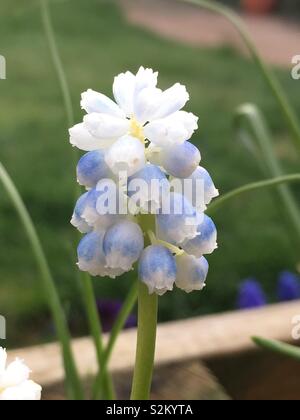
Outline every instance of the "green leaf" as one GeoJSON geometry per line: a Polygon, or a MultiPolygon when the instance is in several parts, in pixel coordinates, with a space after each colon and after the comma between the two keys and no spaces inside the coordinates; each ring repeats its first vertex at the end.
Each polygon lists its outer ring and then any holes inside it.
{"type": "Polygon", "coordinates": [[[297,347],[292,345],[273,340],[269,340],[258,337],[253,337],[252,339],[256,345],[260,347],[271,351],[294,359],[299,361],[300,363],[300,348],[297,347]]]}

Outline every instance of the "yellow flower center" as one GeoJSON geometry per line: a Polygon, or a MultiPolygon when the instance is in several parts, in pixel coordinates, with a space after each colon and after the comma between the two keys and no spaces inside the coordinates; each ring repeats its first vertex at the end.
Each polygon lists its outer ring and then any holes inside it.
{"type": "Polygon", "coordinates": [[[144,144],[145,140],[145,137],[143,127],[141,124],[139,124],[137,120],[133,117],[132,117],[130,121],[130,135],[138,139],[144,144]]]}

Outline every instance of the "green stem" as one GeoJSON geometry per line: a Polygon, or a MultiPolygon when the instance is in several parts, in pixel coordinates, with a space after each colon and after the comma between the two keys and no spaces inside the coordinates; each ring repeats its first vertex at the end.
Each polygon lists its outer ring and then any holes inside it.
{"type": "MultiPolygon", "coordinates": [[[[258,108],[251,104],[247,104],[240,107],[237,112],[235,122],[237,128],[242,127],[244,130],[243,121],[245,120],[249,127],[250,131],[258,143],[260,152],[267,170],[270,175],[275,178],[283,176],[283,171],[280,164],[275,155],[272,142],[272,137],[267,125],[262,114],[258,108]]],[[[289,219],[293,226],[300,240],[300,213],[298,205],[294,198],[292,193],[287,185],[279,185],[278,190],[286,210],[289,215],[289,219]]]]}
{"type": "MultiPolygon", "coordinates": [[[[41,14],[44,30],[49,47],[52,59],[59,83],[64,103],[69,128],[74,124],[74,115],[70,91],[67,79],[57,45],[55,38],[54,30],[49,10],[49,4],[48,0],[40,0],[41,14]]],[[[83,286],[83,298],[85,302],[90,330],[93,337],[97,355],[97,360],[99,363],[99,370],[101,367],[101,362],[103,358],[102,329],[99,317],[91,278],[86,274],[82,274],[83,286]]],[[[112,398],[114,395],[112,381],[107,372],[105,372],[106,377],[105,380],[107,393],[107,398],[112,398]]],[[[78,153],[73,148],[74,167],[77,161],[78,153]]],[[[81,193],[81,189],[77,183],[76,185],[75,191],[76,197],[81,193]]]]}
{"type": "MultiPolygon", "coordinates": [[[[53,26],[49,8],[49,0],[40,0],[40,5],[42,22],[45,34],[53,64],[61,92],[67,119],[67,123],[68,129],[74,125],[75,121],[71,95],[66,75],[60,54],[57,45],[55,37],[54,27],[53,26]]],[[[74,167],[76,167],[79,156],[79,152],[76,148],[72,148],[72,154],[74,167]]],[[[77,184],[75,184],[75,200],[81,193],[81,187],[77,184]]]]}
{"type": "Polygon", "coordinates": [[[192,4],[219,14],[225,17],[237,30],[251,54],[262,75],[276,100],[285,118],[288,127],[297,148],[300,152],[300,125],[297,116],[289,102],[289,101],[283,89],[278,80],[267,64],[264,61],[260,55],[244,23],[240,17],[230,8],[213,1],[201,0],[181,0],[181,1],[192,4]]]}
{"type": "Polygon", "coordinates": [[[300,181],[300,174],[292,174],[275,178],[258,182],[256,182],[245,185],[223,195],[209,206],[208,212],[209,214],[213,212],[223,206],[223,204],[245,193],[256,190],[277,186],[284,183],[295,182],[300,181]]]}
{"type": "Polygon", "coordinates": [[[71,349],[70,338],[66,319],[58,296],[53,278],[39,238],[31,218],[18,191],[3,165],[0,162],[0,179],[14,206],[18,214],[28,238],[38,267],[40,272],[44,287],[45,292],[54,321],[58,337],[61,344],[64,363],[66,374],[66,378],[67,388],[70,398],[78,400],[83,400],[83,392],[71,349]]]}
{"type": "Polygon", "coordinates": [[[299,347],[293,346],[288,344],[273,340],[267,340],[262,338],[256,337],[253,338],[254,343],[261,347],[271,351],[294,359],[298,361],[300,361],[300,351],[299,347]]]}
{"type": "Polygon", "coordinates": [[[52,59],[60,86],[62,94],[66,112],[69,128],[74,124],[74,116],[72,104],[71,96],[66,76],[60,55],[57,47],[55,38],[54,31],[49,10],[49,0],[40,0],[41,13],[43,26],[48,43],[52,59]]]}
{"type": "Polygon", "coordinates": [[[139,280],[138,303],[138,329],[137,340],[136,357],[131,396],[131,400],[150,400],[150,395],[154,362],[156,338],[158,304],[158,296],[155,294],[150,295],[146,286],[139,280]]]}
{"type": "Polygon", "coordinates": [[[124,302],[112,329],[110,335],[108,343],[104,351],[104,354],[102,368],[97,377],[93,389],[93,400],[98,399],[100,394],[103,387],[104,375],[104,369],[107,369],[117,338],[119,334],[123,329],[128,317],[131,313],[136,302],[138,293],[137,288],[137,282],[135,282],[131,288],[124,302]]]}

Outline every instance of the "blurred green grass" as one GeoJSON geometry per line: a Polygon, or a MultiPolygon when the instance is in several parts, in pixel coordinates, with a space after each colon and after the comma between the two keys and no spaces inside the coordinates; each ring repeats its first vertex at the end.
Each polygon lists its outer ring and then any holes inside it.
{"type": "MultiPolygon", "coordinates": [[[[193,140],[201,149],[203,165],[210,170],[221,193],[244,183],[260,179],[264,176],[256,162],[236,140],[232,128],[232,118],[235,108],[243,102],[253,101],[263,109],[273,130],[276,150],[288,172],[298,171],[298,163],[295,152],[288,139],[284,124],[274,101],[253,64],[229,48],[207,49],[190,47],[162,39],[145,31],[129,26],[122,17],[119,8],[112,1],[90,0],[52,0],[51,7],[57,39],[70,85],[77,122],[82,118],[79,103],[80,93],[90,87],[110,95],[113,76],[127,69],[136,71],[140,65],[149,66],[160,71],[160,85],[165,88],[177,81],[186,84],[192,98],[187,108],[200,116],[200,129],[193,140]]],[[[49,54],[40,19],[38,2],[33,0],[15,0],[13,7],[9,0],[3,0],[0,21],[0,53],[7,58],[7,81],[0,81],[0,159],[5,164],[17,185],[36,223],[69,318],[76,334],[85,333],[85,325],[74,253],[74,233],[69,221],[73,204],[75,176],[61,95],[49,54]]],[[[293,234],[276,194],[268,191],[250,194],[227,205],[215,217],[219,230],[219,249],[209,260],[211,268],[205,292],[188,295],[175,291],[160,300],[160,317],[162,321],[234,308],[238,283],[244,277],[255,276],[262,281],[272,302],[278,272],[285,268],[294,269],[299,259],[293,241],[293,234]]],[[[18,345],[46,339],[53,334],[47,310],[47,299],[44,295],[27,240],[6,196],[1,189],[0,202],[0,313],[8,319],[8,344],[18,345]]],[[[128,276],[119,280],[94,279],[98,297],[123,297],[132,279],[128,276]]],[[[295,106],[300,110],[300,97],[287,69],[277,73],[295,106]]],[[[294,187],[295,193],[299,196],[299,188],[294,187]]]]}

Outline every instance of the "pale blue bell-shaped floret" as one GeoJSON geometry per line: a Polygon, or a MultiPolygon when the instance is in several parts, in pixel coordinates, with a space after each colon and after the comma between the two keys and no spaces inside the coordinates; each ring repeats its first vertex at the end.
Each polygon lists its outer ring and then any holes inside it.
{"type": "Polygon", "coordinates": [[[155,165],[148,163],[138,172],[128,179],[128,196],[130,197],[129,206],[133,213],[137,213],[140,209],[144,212],[154,214],[161,208],[162,201],[162,197],[164,197],[170,193],[170,185],[168,180],[160,168],[155,165]]]}
{"type": "MultiPolygon", "coordinates": [[[[204,203],[206,206],[215,198],[219,196],[219,189],[218,191],[210,175],[207,171],[206,169],[201,166],[199,166],[192,174],[189,179],[192,179],[194,183],[198,180],[198,181],[203,182],[204,194],[204,203]]],[[[196,197],[194,197],[193,204],[196,205],[196,197]]]]}
{"type": "Polygon", "coordinates": [[[118,209],[118,201],[117,203],[118,196],[116,184],[113,180],[102,180],[97,184],[96,188],[91,189],[88,193],[84,209],[82,215],[83,219],[91,226],[98,228],[108,228],[121,219],[125,217],[123,214],[119,214],[118,209]],[[103,205],[100,204],[104,201],[103,205]]]}
{"type": "Polygon", "coordinates": [[[111,220],[114,224],[120,219],[125,217],[128,213],[127,208],[127,204],[128,198],[126,194],[126,185],[125,188],[125,193],[122,185],[123,179],[122,181],[120,177],[120,183],[117,184],[113,179],[106,179],[102,180],[97,183],[96,189],[99,195],[97,200],[96,207],[97,212],[101,216],[111,216],[111,220]]]}
{"type": "Polygon", "coordinates": [[[111,269],[106,267],[106,259],[103,250],[103,240],[105,232],[104,230],[94,230],[83,237],[80,242],[77,250],[78,258],[78,266],[81,271],[87,272],[93,276],[102,276],[100,277],[108,276],[112,278],[119,276],[125,272],[121,269],[111,269]]]}
{"type": "Polygon", "coordinates": [[[203,214],[198,213],[184,196],[177,193],[172,193],[164,200],[162,208],[157,216],[158,229],[164,236],[169,238],[172,243],[180,244],[189,239],[193,239],[197,234],[197,227],[203,219],[203,214]]]}
{"type": "Polygon", "coordinates": [[[118,223],[109,228],[105,235],[103,245],[104,253],[106,257],[107,266],[114,269],[116,268],[120,268],[125,271],[131,270],[133,265],[139,258],[144,247],[144,238],[143,233],[139,225],[130,221],[126,220],[118,223]]]}
{"type": "Polygon", "coordinates": [[[162,165],[167,172],[171,175],[175,177],[182,178],[187,178],[195,171],[199,164],[201,159],[200,151],[191,142],[186,141],[182,144],[176,145],[169,147],[163,148],[161,152],[161,159],[162,165]]]}
{"type": "Polygon", "coordinates": [[[106,178],[110,178],[112,174],[105,161],[105,154],[104,150],[94,150],[83,155],[79,161],[77,167],[77,179],[79,184],[87,188],[91,188],[95,187],[99,180],[106,178]]]}
{"type": "Polygon", "coordinates": [[[199,166],[189,177],[183,179],[179,178],[173,178],[171,183],[171,187],[175,192],[184,194],[185,196],[193,205],[199,212],[203,212],[207,209],[207,205],[216,197],[219,196],[219,192],[216,188],[214,184],[210,175],[205,168],[199,166]]]}
{"type": "Polygon", "coordinates": [[[79,198],[76,203],[73,215],[72,214],[71,224],[75,227],[82,233],[87,233],[91,231],[92,229],[90,225],[86,222],[82,216],[86,205],[87,200],[88,192],[79,197],[79,198]]]}
{"type": "Polygon", "coordinates": [[[139,262],[139,279],[148,287],[150,295],[151,294],[155,293],[161,296],[167,292],[172,290],[176,279],[177,270],[175,257],[173,255],[168,249],[160,245],[150,245],[143,252],[139,262]]]}
{"type": "Polygon", "coordinates": [[[192,239],[184,242],[181,246],[187,253],[195,256],[196,257],[200,257],[207,254],[212,254],[217,248],[217,230],[215,225],[212,219],[209,216],[205,215],[203,221],[198,225],[197,229],[198,235],[192,239]]]}
{"type": "Polygon", "coordinates": [[[177,257],[177,269],[176,286],[181,289],[188,293],[198,290],[202,290],[205,286],[205,282],[208,274],[209,266],[207,261],[204,257],[198,258],[191,255],[185,255],[187,254],[177,257]]]}

